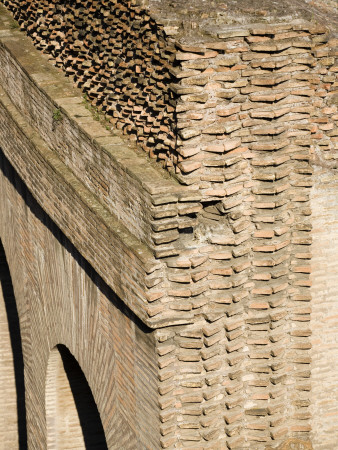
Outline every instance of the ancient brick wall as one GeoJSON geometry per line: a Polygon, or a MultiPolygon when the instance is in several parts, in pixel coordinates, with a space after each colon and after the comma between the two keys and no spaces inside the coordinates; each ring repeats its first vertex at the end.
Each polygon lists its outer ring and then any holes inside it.
{"type": "MultiPolygon", "coordinates": [[[[15,367],[15,359],[22,357],[20,346],[17,344],[13,352],[14,336],[11,337],[11,328],[16,319],[15,309],[15,305],[10,305],[11,298],[7,301],[7,296],[11,297],[10,280],[9,281],[5,262],[1,254],[1,281],[0,300],[1,304],[0,309],[0,330],[1,346],[0,369],[0,383],[1,387],[0,396],[0,407],[3,412],[1,416],[0,423],[1,436],[4,447],[11,448],[17,450],[19,447],[19,438],[20,428],[18,425],[20,421],[20,409],[18,413],[18,407],[16,391],[17,386],[21,386],[18,382],[16,386],[15,367]],[[15,351],[16,357],[13,356],[15,351]]],[[[21,383],[23,379],[21,376],[21,383]]]]}
{"type": "MultiPolygon", "coordinates": [[[[212,447],[214,439],[224,442],[231,448],[266,445],[272,439],[275,445],[289,434],[305,439],[310,429],[308,407],[310,403],[310,348],[309,329],[311,296],[309,289],[311,226],[309,194],[312,183],[312,165],[308,163],[315,146],[327,151],[329,158],[335,157],[334,151],[337,122],[335,100],[336,88],[335,41],[329,41],[322,27],[283,25],[230,30],[218,34],[219,41],[210,44],[181,47],[178,56],[188,67],[204,74],[203,89],[199,89],[199,102],[189,104],[189,77],[178,107],[195,114],[194,121],[186,122],[180,134],[182,152],[187,149],[185,182],[199,184],[204,208],[200,213],[196,236],[198,244],[198,271],[194,266],[191,274],[195,287],[197,279],[204,290],[202,301],[209,301],[198,324],[192,325],[190,333],[184,329],[168,342],[177,342],[181,348],[172,364],[172,376],[186,388],[178,398],[183,420],[177,424],[175,437],[169,417],[165,442],[170,448],[179,433],[180,445],[196,446],[203,435],[202,448],[212,447]],[[219,95],[231,100],[215,101],[219,95]],[[194,379],[187,383],[187,372],[194,379]]],[[[189,258],[177,260],[177,266],[196,264],[187,251],[189,258]]],[[[190,279],[181,277],[181,283],[191,283],[190,279]]]]}
{"type": "MultiPolygon", "coordinates": [[[[44,211],[110,288],[153,331],[145,334],[106,302],[99,309],[100,322],[91,324],[93,336],[104,336],[96,348],[111,346],[120,355],[119,340],[127,339],[131,353],[139,338],[144,344],[133,367],[142,367],[134,389],[128,384],[120,397],[111,397],[110,408],[129,399],[124,413],[134,429],[140,419],[139,440],[154,432],[149,448],[272,448],[321,442],[321,427],[330,427],[331,415],[316,422],[316,401],[320,403],[318,369],[327,363],[318,356],[319,341],[316,337],[316,313],[311,321],[311,257],[319,258],[318,249],[323,245],[320,230],[311,251],[312,226],[323,221],[320,213],[323,191],[316,189],[310,202],[315,163],[334,165],[337,130],[336,42],[324,27],[306,22],[214,27],[206,33],[172,33],[174,28],[163,24],[149,8],[146,12],[137,6],[102,2],[99,9],[90,2],[88,9],[56,3],[18,9],[18,2],[5,2],[38,47],[49,52],[49,56],[39,54],[2,7],[0,46],[0,134],[3,152],[44,211]],[[96,123],[82,93],[72,85],[82,87],[95,106],[107,113],[113,111],[113,129],[98,115],[96,123]],[[151,396],[152,428],[141,420],[143,397],[151,396]],[[139,145],[165,163],[166,171],[137,150],[139,145]],[[314,390],[311,395],[311,358],[314,354],[314,390]],[[73,77],[68,81],[48,59],[73,77]],[[152,94],[144,96],[143,82],[150,86],[152,94]],[[85,38],[81,33],[83,21],[89,21],[85,38]],[[145,389],[141,380],[151,378],[152,384],[145,389]],[[133,139],[125,140],[119,128],[133,139]]],[[[37,249],[31,277],[35,278],[43,261],[53,259],[55,243],[37,240],[42,228],[35,221],[31,228],[36,241],[29,245],[37,249]]],[[[66,344],[82,365],[83,341],[71,332],[66,344]]],[[[66,278],[72,271],[68,265],[54,278],[57,285],[65,276],[64,297],[78,278],[66,278]]],[[[24,225],[24,206],[13,198],[13,217],[24,225]]],[[[120,376],[133,370],[128,364],[133,357],[121,355],[120,376]]],[[[121,446],[120,435],[113,437],[109,430],[107,438],[112,449],[121,446]]],[[[40,335],[38,325],[28,326],[36,333],[26,341],[34,347],[40,335]]],[[[89,368],[84,371],[95,394],[95,377],[89,368]]],[[[312,292],[324,294],[314,272],[312,292]]],[[[77,308],[79,300],[76,295],[66,308],[77,308]]],[[[104,427],[109,415],[108,409],[100,412],[104,427]]],[[[32,288],[39,296],[40,276],[32,288]]],[[[87,313],[82,303],[77,320],[87,313]]],[[[330,391],[331,374],[322,395],[330,391]]],[[[44,388],[41,375],[35,393],[44,388]]],[[[55,314],[64,306],[55,302],[55,314]]],[[[130,439],[125,448],[136,448],[130,439]]],[[[95,289],[88,280],[88,291],[95,289]]]]}
{"type": "Polygon", "coordinates": [[[337,276],[336,272],[337,238],[337,177],[334,169],[317,166],[315,170],[315,182],[311,197],[313,235],[312,252],[312,299],[311,303],[312,307],[310,328],[312,348],[311,352],[312,360],[311,383],[312,387],[311,397],[312,427],[312,437],[314,448],[323,449],[335,447],[337,440],[337,408],[338,402],[337,379],[338,375],[336,362],[338,356],[337,335],[338,331],[337,322],[337,276]]]}
{"type": "MultiPolygon", "coordinates": [[[[117,448],[117,441],[122,448],[159,448],[159,425],[156,389],[157,377],[157,366],[155,358],[154,340],[148,330],[122,303],[78,253],[36,203],[2,154],[1,159],[1,237],[13,282],[16,303],[19,312],[25,369],[26,406],[29,448],[46,448],[45,390],[46,386],[47,366],[52,349],[58,344],[64,344],[80,364],[91,389],[101,417],[108,448],[117,448]]],[[[4,435],[2,442],[9,438],[7,426],[1,430],[4,435]]],[[[73,436],[68,434],[68,441],[73,436]]]]}
{"type": "Polygon", "coordinates": [[[94,1],[69,3],[65,2],[42,2],[38,4],[29,2],[4,2],[14,13],[14,17],[36,44],[37,48],[49,53],[54,59],[56,66],[63,68],[68,75],[72,75],[77,86],[82,88],[94,105],[107,114],[111,122],[126,133],[142,147],[153,155],[164,160],[175,151],[175,108],[174,95],[170,88],[174,48],[170,40],[166,42],[164,31],[146,11],[132,2],[94,1]]]}

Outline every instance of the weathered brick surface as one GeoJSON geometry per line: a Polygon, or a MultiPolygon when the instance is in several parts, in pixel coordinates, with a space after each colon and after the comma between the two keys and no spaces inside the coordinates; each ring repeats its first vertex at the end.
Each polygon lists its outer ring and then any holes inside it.
{"type": "Polygon", "coordinates": [[[312,359],[311,383],[312,387],[311,400],[312,424],[312,437],[314,448],[323,449],[335,448],[337,440],[337,435],[338,393],[337,389],[338,383],[337,377],[336,362],[338,357],[337,336],[338,331],[337,324],[337,303],[336,266],[335,262],[337,249],[337,191],[338,187],[336,174],[334,170],[321,167],[315,167],[316,181],[311,195],[312,217],[313,230],[312,259],[313,272],[311,277],[313,285],[311,289],[312,295],[311,331],[312,359]]]}
{"type": "MultiPolygon", "coordinates": [[[[152,374],[158,376],[158,412],[160,443],[151,443],[156,448],[303,448],[320,442],[322,430],[331,427],[329,414],[316,423],[316,405],[322,409],[321,398],[328,395],[334,374],[319,380],[319,371],[328,361],[318,354],[322,343],[310,336],[318,320],[315,312],[311,320],[311,304],[320,311],[319,299],[328,298],[320,285],[320,273],[310,278],[312,253],[315,261],[324,243],[319,225],[323,219],[320,205],[325,192],[313,187],[315,165],[334,170],[337,127],[336,43],[326,29],[313,23],[299,22],[214,28],[207,33],[178,33],[176,37],[150,8],[146,13],[134,5],[102,5],[98,19],[92,19],[99,10],[41,3],[41,8],[18,8],[19,2],[6,2],[39,49],[50,52],[54,64],[65,69],[99,107],[109,112],[104,99],[113,99],[117,106],[113,114],[115,130],[108,130],[92,120],[81,99],[81,94],[36,51],[19,30],[10,30],[10,18],[4,11],[1,23],[0,49],[1,97],[1,147],[38,202],[103,279],[153,331],[152,374]],[[146,101],[139,83],[138,52],[146,52],[145,65],[151,69],[144,79],[154,88],[154,98],[146,101]],[[142,155],[115,129],[122,129],[153,156],[163,161],[171,176],[142,155]],[[84,17],[95,32],[84,39],[79,31],[84,17]],[[155,81],[160,73],[169,83],[155,81]],[[162,61],[146,51],[159,52],[162,61]],[[126,38],[126,47],[121,46],[120,34],[126,38]],[[311,394],[311,366],[314,390],[311,394]],[[127,60],[119,60],[121,51],[127,60]]],[[[99,314],[107,314],[96,330],[113,347],[117,339],[135,341],[127,336],[131,321],[111,320],[105,304],[99,314]]],[[[120,400],[143,424],[140,412],[148,391],[140,377],[135,388],[128,384],[120,400]],[[135,389],[137,400],[129,394],[135,389]]],[[[333,427],[329,439],[321,441],[326,449],[338,438],[333,427]]],[[[147,345],[138,352],[140,362],[148,349],[147,345]]]]}
{"type": "MultiPolygon", "coordinates": [[[[11,448],[14,450],[19,450],[18,425],[15,378],[14,362],[9,329],[7,312],[2,289],[1,290],[0,299],[1,303],[0,310],[0,337],[1,341],[0,364],[0,383],[2,387],[0,393],[0,407],[2,412],[0,421],[0,425],[2,444],[3,448],[11,448]]],[[[2,282],[4,277],[2,276],[2,282]]]]}
{"type": "MultiPolygon", "coordinates": [[[[149,330],[122,303],[81,256],[35,202],[2,154],[1,159],[1,236],[12,278],[20,318],[24,352],[27,415],[29,448],[46,448],[45,411],[45,389],[47,365],[50,353],[57,343],[66,345],[79,363],[91,388],[101,416],[109,448],[159,448],[159,425],[156,389],[157,381],[157,366],[155,356],[155,343],[149,330]],[[29,307],[28,318],[23,312],[28,302],[29,307]]],[[[7,427],[0,430],[6,436],[0,440],[4,443],[9,436],[7,427]]],[[[8,336],[1,348],[1,356],[9,344],[8,336]]]]}
{"type": "Polygon", "coordinates": [[[167,152],[173,153],[175,149],[174,95],[169,87],[173,77],[170,71],[172,64],[174,49],[173,44],[165,39],[163,28],[141,8],[129,2],[89,1],[82,4],[80,10],[78,4],[52,3],[48,4],[43,2],[38,6],[30,3],[3,2],[15,11],[15,17],[35,42],[38,48],[51,54],[57,66],[63,68],[87,94],[90,100],[110,117],[110,121],[125,133],[130,134],[143,148],[162,159],[166,159],[167,152]],[[100,57],[93,58],[94,54],[100,57]]]}

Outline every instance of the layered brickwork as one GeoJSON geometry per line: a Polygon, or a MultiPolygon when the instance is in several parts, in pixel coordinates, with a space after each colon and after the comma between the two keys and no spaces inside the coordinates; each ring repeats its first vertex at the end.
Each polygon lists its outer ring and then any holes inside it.
{"type": "Polygon", "coordinates": [[[311,136],[313,140],[314,159],[319,166],[323,166],[324,161],[330,161],[327,167],[336,168],[336,164],[338,145],[338,88],[337,81],[338,65],[337,61],[338,51],[338,42],[337,38],[326,39],[323,35],[322,39],[317,38],[313,54],[317,61],[312,81],[316,94],[316,98],[313,103],[315,111],[310,121],[312,123],[311,136]]]}
{"type": "MultiPolygon", "coordinates": [[[[224,102],[226,113],[216,116],[220,103],[210,101],[210,109],[206,111],[197,103],[185,106],[196,122],[182,132],[182,148],[195,153],[184,161],[191,169],[190,182],[200,184],[204,208],[200,215],[192,250],[174,262],[177,274],[179,265],[191,270],[191,278],[181,276],[180,282],[196,286],[196,280],[204,292],[195,298],[207,302],[203,308],[203,316],[190,329],[179,330],[176,336],[160,336],[167,342],[164,375],[169,389],[175,379],[182,389],[177,391],[178,418],[172,414],[173,403],[163,403],[163,434],[163,445],[169,447],[178,440],[178,447],[212,448],[216,442],[226,442],[229,448],[259,448],[271,441],[275,447],[290,434],[306,440],[309,431],[310,377],[310,288],[311,229],[309,193],[312,183],[312,165],[309,161],[317,141],[333,157],[334,136],[337,131],[335,97],[335,41],[328,39],[324,29],[303,25],[277,25],[273,27],[254,27],[250,30],[234,30],[220,34],[224,40],[205,49],[184,46],[179,58],[187,61],[188,68],[209,73],[204,81],[221,72],[216,64],[221,55],[212,54],[211,48],[223,47],[223,52],[233,54],[223,56],[238,75],[232,75],[231,67],[224,71],[227,81],[232,77],[232,84],[213,84],[214,92],[231,93],[229,102],[224,102]],[[318,124],[327,123],[328,136],[318,133],[318,124]],[[203,125],[192,127],[199,119],[203,125]],[[210,148],[202,146],[210,140],[210,148]],[[217,140],[208,134],[214,132],[217,140]],[[331,119],[321,117],[327,113],[331,119]]],[[[208,82],[199,93],[208,106],[208,82]]]]}
{"type": "MultiPolygon", "coordinates": [[[[232,29],[228,26],[203,23],[204,37],[194,35],[191,41],[182,35],[182,29],[176,40],[169,35],[178,33],[180,13],[165,11],[163,23],[154,3],[150,2],[147,11],[134,3],[92,2],[70,5],[59,3],[48,4],[43,2],[39,5],[15,1],[5,1],[5,5],[12,10],[22,29],[26,30],[38,48],[50,54],[57,66],[63,68],[87,94],[92,102],[110,116],[113,123],[134,139],[152,155],[162,160],[169,169],[174,165],[176,172],[183,174],[181,181],[191,184],[200,180],[206,199],[221,196],[220,191],[214,191],[210,185],[222,179],[222,174],[214,174],[217,161],[217,154],[231,151],[240,152],[245,150],[248,139],[240,128],[248,126],[245,114],[237,114],[252,109],[251,105],[241,105],[244,95],[256,102],[260,101],[258,91],[277,85],[282,91],[290,78],[287,67],[295,59],[290,56],[305,53],[301,50],[309,47],[309,27],[303,31],[301,26],[280,25],[260,34],[258,30],[232,29]],[[259,59],[265,58],[270,51],[282,57],[276,67],[260,66],[259,59]],[[264,85],[264,75],[268,76],[274,68],[280,74],[264,85]],[[257,53],[253,68],[250,63],[257,53]]],[[[254,117],[258,128],[263,121],[272,117],[254,117]]],[[[261,136],[264,130],[255,129],[253,140],[261,136]]],[[[282,134],[281,128],[276,127],[274,134],[282,134]]],[[[94,179],[98,176],[92,173],[94,179]]]]}
{"type": "MultiPolygon", "coordinates": [[[[40,204],[104,279],[145,323],[156,329],[156,372],[159,394],[162,448],[275,448],[283,444],[283,448],[308,440],[310,429],[310,347],[310,306],[311,212],[309,197],[313,176],[313,162],[334,158],[337,128],[335,40],[330,39],[324,28],[308,23],[286,23],[270,26],[222,27],[196,39],[177,37],[171,75],[176,78],[171,86],[177,122],[176,151],[163,153],[175,170],[175,180],[153,166],[116,134],[93,122],[78,93],[74,95],[71,85],[37,54],[17,30],[3,33],[0,50],[2,82],[10,100],[2,93],[2,148],[40,204]],[[45,191],[53,192],[47,200],[45,191]]],[[[103,307],[106,317],[97,330],[112,344],[118,332],[109,318],[111,311],[103,307]]],[[[28,31],[47,38],[46,29],[22,21],[28,31]]],[[[45,6],[52,29],[56,22],[53,6],[45,6]]],[[[11,21],[5,13],[2,28],[8,30],[11,21]]],[[[73,55],[67,61],[79,66],[79,60],[73,55]]],[[[161,113],[154,108],[151,114],[161,121],[161,113]]],[[[141,393],[145,384],[139,380],[137,387],[141,393]]],[[[129,327],[127,322],[120,325],[119,332],[129,327]]],[[[132,110],[128,120],[138,120],[132,110]]]]}
{"type": "MultiPolygon", "coordinates": [[[[36,203],[2,154],[1,159],[1,236],[9,268],[12,275],[15,295],[11,300],[11,305],[16,305],[19,312],[25,369],[26,406],[29,448],[47,448],[46,439],[45,395],[47,367],[52,349],[58,344],[65,345],[80,364],[91,389],[101,417],[108,448],[159,448],[159,425],[157,399],[157,366],[155,356],[155,344],[152,334],[118,298],[81,256],[36,203]],[[23,314],[28,304],[29,308],[28,314],[23,314]]],[[[8,427],[0,432],[7,436],[8,427]]]]}
{"type": "MultiPolygon", "coordinates": [[[[111,212],[115,212],[131,233],[151,247],[165,240],[165,236],[158,235],[151,227],[152,216],[150,210],[151,202],[149,194],[157,194],[157,203],[161,204],[160,194],[169,191],[174,195],[183,191],[178,184],[168,182],[165,177],[151,168],[150,164],[141,158],[137,158],[128,145],[117,136],[112,136],[110,132],[102,126],[93,122],[91,114],[86,108],[80,92],[72,91],[72,85],[66,82],[63,77],[58,77],[56,71],[52,72],[47,62],[43,58],[36,59],[28,42],[10,37],[3,39],[7,46],[1,48],[2,56],[1,76],[4,87],[13,101],[31,125],[39,127],[39,132],[48,145],[56,152],[58,156],[89,189],[94,192],[100,200],[111,212]],[[144,191],[139,188],[137,177],[139,173],[143,174],[144,191]],[[20,61],[22,61],[29,74],[20,71],[20,61]],[[121,161],[129,161],[127,170],[121,166],[121,161]],[[54,95],[57,91],[56,104],[47,94],[54,95]],[[60,110],[60,119],[55,119],[55,112],[60,110]],[[121,184],[120,180],[123,175],[125,183],[121,184]],[[24,55],[20,50],[23,45],[25,50],[24,55]],[[39,89],[34,81],[39,81],[39,89]],[[67,115],[62,116],[63,109],[67,115]],[[93,137],[96,141],[93,146],[93,137]]],[[[184,225],[179,219],[179,227],[184,229],[184,225]]]]}
{"type": "MultiPolygon", "coordinates": [[[[287,124],[309,117],[310,112],[298,108],[307,107],[314,92],[310,89],[321,84],[320,89],[329,89],[334,80],[334,75],[329,81],[322,69],[327,65],[334,65],[334,40],[327,44],[328,39],[322,27],[307,25],[278,24],[273,26],[252,26],[252,28],[225,28],[223,32],[216,29],[213,40],[207,41],[178,43],[179,50],[175,57],[180,63],[180,71],[176,74],[181,80],[175,90],[180,94],[177,106],[178,125],[180,138],[178,142],[179,166],[185,176],[179,179],[186,183],[199,183],[204,199],[216,200],[227,195],[224,183],[224,164],[231,164],[234,156],[243,158],[248,150],[263,150],[260,141],[277,141],[270,144],[270,151],[281,149],[296,140],[296,135],[288,133],[287,124]],[[315,58],[319,58],[327,56],[325,60],[317,66],[315,58]],[[313,73],[319,74],[316,79],[313,73]]],[[[325,97],[325,91],[321,90],[319,97],[325,97]]],[[[226,185],[229,186],[229,179],[225,177],[226,185]]]]}
{"type": "MultiPolygon", "coordinates": [[[[6,47],[2,46],[2,65],[4,85],[24,117],[19,118],[14,110],[11,114],[15,121],[27,121],[35,126],[42,123],[41,136],[51,148],[52,152],[38,139],[34,139],[34,132],[29,130],[30,144],[24,135],[18,135],[16,151],[3,146],[8,156],[15,164],[22,176],[27,177],[27,166],[30,174],[28,184],[40,201],[62,229],[68,228],[67,221],[72,209],[73,196],[63,192],[62,183],[56,180],[54,171],[50,171],[49,165],[56,165],[59,179],[68,179],[64,186],[68,186],[79,195],[78,219],[66,233],[77,240],[77,246],[86,248],[87,258],[100,267],[101,274],[111,283],[115,283],[111,276],[115,271],[117,277],[115,289],[123,289],[117,270],[129,261],[136,268],[129,272],[132,276],[124,285],[129,294],[120,293],[131,306],[138,309],[138,314],[149,319],[157,315],[155,321],[163,321],[168,314],[161,315],[165,308],[156,301],[164,295],[162,287],[165,280],[162,263],[153,258],[178,254],[182,245],[177,242],[186,229],[190,230],[195,223],[194,217],[201,208],[196,190],[186,190],[154,170],[145,159],[136,156],[119,137],[110,137],[107,131],[99,124],[86,124],[86,132],[78,130],[77,120],[81,122],[82,117],[88,118],[88,112],[81,103],[81,98],[74,96],[68,83],[52,72],[50,67],[45,68],[43,59],[21,59],[31,76],[21,70],[18,62],[14,62],[9,50],[20,60],[20,50],[25,44],[21,37],[3,37],[6,47]],[[95,219],[88,220],[83,204],[87,204],[103,224],[102,245],[111,249],[112,236],[118,234],[131,253],[124,260],[114,264],[115,269],[97,253],[95,244],[88,245],[95,237],[95,219]],[[38,195],[48,189],[49,183],[56,183],[52,190],[56,195],[52,203],[38,195]],[[79,161],[86,161],[100,178],[98,182],[94,181],[79,161]],[[52,94],[56,87],[64,96],[55,103],[48,98],[47,93],[52,94]],[[53,119],[54,107],[59,107],[64,116],[60,123],[53,119]],[[35,166],[36,153],[44,162],[44,176],[35,166]],[[33,77],[45,80],[38,89],[33,81],[33,77]],[[105,181],[109,187],[108,192],[102,194],[100,187],[105,181]],[[105,204],[103,208],[89,192],[88,188],[105,204]],[[81,231],[77,226],[80,220],[83,224],[81,231]],[[86,243],[83,239],[85,228],[87,231],[86,243]],[[17,89],[11,89],[17,81],[17,89]],[[20,92],[19,96],[13,96],[14,92],[20,92]],[[37,64],[41,72],[36,73],[37,64]],[[135,239],[145,241],[145,245],[135,239]],[[77,182],[73,173],[79,177],[77,182]],[[131,254],[137,255],[136,261],[131,254]],[[145,291],[140,291],[141,285],[145,291]]],[[[3,121],[3,137],[11,143],[13,131],[3,121]]],[[[187,321],[189,313],[176,318],[181,322],[187,321]]],[[[123,254],[117,245],[115,258],[120,258],[123,254]]],[[[31,56],[31,50],[28,44],[27,53],[31,56]]],[[[170,321],[175,320],[170,313],[170,321]]]]}
{"type": "Polygon", "coordinates": [[[13,11],[20,25],[34,41],[38,49],[48,52],[53,58],[57,66],[63,68],[87,94],[91,102],[111,118],[111,122],[128,134],[142,147],[154,156],[166,160],[168,155],[175,152],[175,127],[173,94],[169,88],[172,77],[170,70],[173,58],[174,48],[170,40],[166,41],[163,26],[158,26],[145,10],[135,5],[136,2],[98,1],[70,3],[62,2],[44,2],[36,3],[16,1],[3,3],[13,11]]]}

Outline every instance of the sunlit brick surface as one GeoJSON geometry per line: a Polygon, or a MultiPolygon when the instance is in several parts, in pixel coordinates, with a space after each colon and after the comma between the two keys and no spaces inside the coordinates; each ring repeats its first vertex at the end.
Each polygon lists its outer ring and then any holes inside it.
{"type": "MultiPolygon", "coordinates": [[[[28,432],[31,445],[46,445],[45,417],[42,409],[46,367],[51,350],[59,343],[66,345],[83,370],[98,407],[109,448],[230,449],[310,448],[330,424],[323,414],[323,428],[315,424],[316,389],[312,390],[312,370],[316,386],[321,363],[311,331],[316,327],[316,299],[327,298],[317,273],[311,280],[312,258],[317,259],[323,231],[316,225],[329,194],[318,188],[316,167],[337,170],[337,42],[329,28],[313,21],[282,19],[277,23],[226,23],[226,4],[213,3],[212,11],[217,13],[210,29],[204,19],[209,12],[201,11],[201,23],[183,22],[178,26],[154,8],[155,1],[126,3],[86,1],[87,9],[70,4],[38,2],[40,7],[29,3],[5,0],[19,22],[0,6],[0,142],[2,150],[1,234],[16,287],[19,314],[22,319],[28,400],[28,432]],[[112,116],[103,102],[117,102],[112,116]],[[151,96],[139,87],[140,80],[151,87],[151,96]],[[107,115],[89,109],[88,98],[107,115]],[[165,164],[149,159],[140,146],[165,164]],[[166,122],[168,112],[174,116],[174,125],[166,122]],[[165,62],[162,57],[170,47],[170,58],[165,62]],[[88,18],[88,34],[81,28],[88,18]],[[145,57],[141,70],[138,52],[145,57]]],[[[323,371],[323,386],[330,382],[331,372],[323,371]]],[[[328,433],[332,442],[338,438],[333,428],[328,433]]]]}
{"type": "Polygon", "coordinates": [[[336,448],[338,440],[338,282],[337,258],[338,250],[338,179],[334,170],[320,167],[316,169],[316,180],[311,198],[313,226],[312,263],[313,270],[312,275],[312,308],[311,319],[312,367],[311,386],[312,438],[315,449],[330,450],[336,448]]]}

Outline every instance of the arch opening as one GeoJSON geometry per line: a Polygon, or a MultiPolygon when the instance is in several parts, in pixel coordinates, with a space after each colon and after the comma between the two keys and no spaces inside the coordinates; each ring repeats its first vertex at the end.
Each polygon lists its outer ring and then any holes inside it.
{"type": "Polygon", "coordinates": [[[0,240],[0,353],[0,440],[5,448],[25,450],[27,446],[26,411],[25,402],[24,363],[19,319],[12,281],[3,245],[0,240]]]}
{"type": "Polygon", "coordinates": [[[63,345],[57,345],[53,350],[51,354],[47,369],[46,390],[46,413],[47,435],[47,446],[48,450],[59,449],[69,449],[106,450],[108,449],[102,424],[98,410],[90,388],[83,372],[76,360],[67,348],[63,345]]]}

